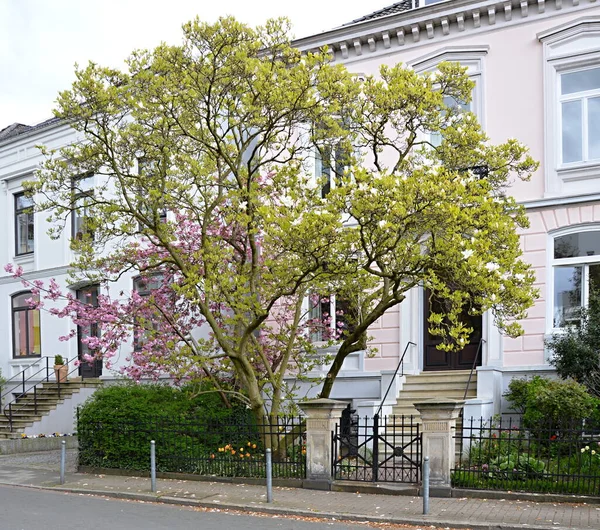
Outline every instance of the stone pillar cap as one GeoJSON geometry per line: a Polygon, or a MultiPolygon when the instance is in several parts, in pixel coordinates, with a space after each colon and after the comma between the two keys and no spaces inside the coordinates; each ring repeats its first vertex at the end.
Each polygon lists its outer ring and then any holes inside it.
{"type": "Polygon", "coordinates": [[[297,404],[302,408],[314,408],[333,409],[337,409],[344,408],[349,404],[346,402],[332,399],[328,398],[319,398],[311,400],[303,401],[297,404]]]}

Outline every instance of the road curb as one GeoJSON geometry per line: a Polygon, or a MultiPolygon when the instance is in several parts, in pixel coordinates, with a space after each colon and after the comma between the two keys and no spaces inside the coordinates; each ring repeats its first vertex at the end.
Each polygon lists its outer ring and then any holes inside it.
{"type": "Polygon", "coordinates": [[[124,500],[130,500],[222,510],[232,510],[249,513],[258,513],[287,516],[314,517],[326,519],[334,519],[338,522],[349,521],[413,525],[418,526],[432,526],[457,529],[488,530],[547,530],[551,529],[556,530],[585,530],[581,527],[573,527],[524,524],[520,525],[485,522],[472,522],[445,520],[440,519],[438,515],[434,515],[419,517],[390,517],[349,514],[341,512],[325,512],[263,505],[251,506],[227,502],[214,503],[196,499],[156,495],[149,493],[133,493],[118,491],[113,491],[72,488],[61,486],[24,486],[39,489],[83,495],[100,496],[124,500]]]}

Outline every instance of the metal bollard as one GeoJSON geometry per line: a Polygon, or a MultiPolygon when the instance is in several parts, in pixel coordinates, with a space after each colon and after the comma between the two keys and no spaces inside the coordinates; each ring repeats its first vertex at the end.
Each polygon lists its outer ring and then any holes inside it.
{"type": "Polygon", "coordinates": [[[270,448],[266,448],[266,473],[267,495],[267,502],[270,503],[272,502],[272,452],[270,448]]]}
{"type": "Polygon", "coordinates": [[[65,479],[66,457],[66,441],[64,440],[62,441],[61,442],[61,451],[60,472],[60,483],[61,485],[65,483],[65,479]]]}
{"type": "Polygon", "coordinates": [[[429,513],[429,481],[430,465],[429,456],[424,456],[423,467],[423,514],[426,515],[429,513]]]}
{"type": "Polygon", "coordinates": [[[151,439],[150,446],[150,456],[151,478],[151,491],[156,494],[156,466],[155,445],[155,441],[151,439]]]}

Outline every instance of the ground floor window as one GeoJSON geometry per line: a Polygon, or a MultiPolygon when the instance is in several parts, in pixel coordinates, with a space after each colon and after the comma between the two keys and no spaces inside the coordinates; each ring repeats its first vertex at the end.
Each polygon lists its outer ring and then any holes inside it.
{"type": "Polygon", "coordinates": [[[39,295],[34,295],[28,291],[16,294],[12,298],[13,357],[28,357],[41,355],[41,338],[40,315],[39,309],[31,307],[31,301],[39,301],[39,295]]]}
{"type": "Polygon", "coordinates": [[[552,267],[553,279],[552,287],[553,309],[553,328],[559,328],[577,324],[579,320],[580,309],[588,304],[590,294],[596,289],[600,289],[600,230],[587,230],[589,231],[576,232],[554,238],[552,267]]]}

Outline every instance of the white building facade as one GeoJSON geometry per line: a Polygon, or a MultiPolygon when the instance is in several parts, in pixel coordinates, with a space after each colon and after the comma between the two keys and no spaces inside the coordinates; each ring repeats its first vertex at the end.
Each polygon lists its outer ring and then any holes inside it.
{"type": "MultiPolygon", "coordinates": [[[[387,404],[395,401],[404,379],[393,375],[405,351],[402,371],[406,374],[477,369],[477,400],[472,402],[474,416],[501,412],[502,394],[513,376],[552,373],[543,340],[569,321],[575,309],[587,303],[590,280],[600,280],[600,6],[594,0],[451,0],[416,6],[403,1],[339,28],[297,41],[295,45],[305,51],[328,45],[334,62],[340,62],[357,74],[377,74],[380,65],[402,62],[419,72],[433,71],[441,61],[457,61],[466,66],[475,86],[469,109],[477,115],[492,142],[499,143],[513,137],[526,144],[541,165],[530,182],[515,182],[509,193],[526,206],[532,226],[521,234],[525,257],[535,269],[540,296],[522,324],[525,334],[514,340],[501,335],[486,315],[474,323],[475,332],[470,344],[461,352],[450,353],[438,351],[426,328],[427,303],[423,290],[413,289],[403,303],[383,316],[370,330],[375,356],[359,352],[348,357],[334,387],[332,396],[378,406],[392,382],[387,404]]],[[[44,214],[30,214],[22,186],[42,160],[37,144],[55,148],[78,140],[76,133],[54,119],[32,127],[14,125],[0,132],[0,264],[11,263],[22,266],[29,279],[54,279],[77,295],[89,286],[68,284],[68,265],[72,258],[69,241],[78,224],[72,221],[59,239],[51,240],[44,214]]],[[[80,340],[60,341],[58,337],[69,334],[73,323],[41,311],[30,311],[24,301],[29,295],[19,280],[0,269],[0,335],[4,338],[0,364],[4,377],[11,377],[26,369],[31,374],[57,353],[73,361],[85,351],[80,340]]],[[[112,378],[127,360],[127,345],[109,370],[98,365],[85,375],[112,378]]],[[[133,276],[123,277],[116,288],[125,292],[133,290],[133,276]]]]}

